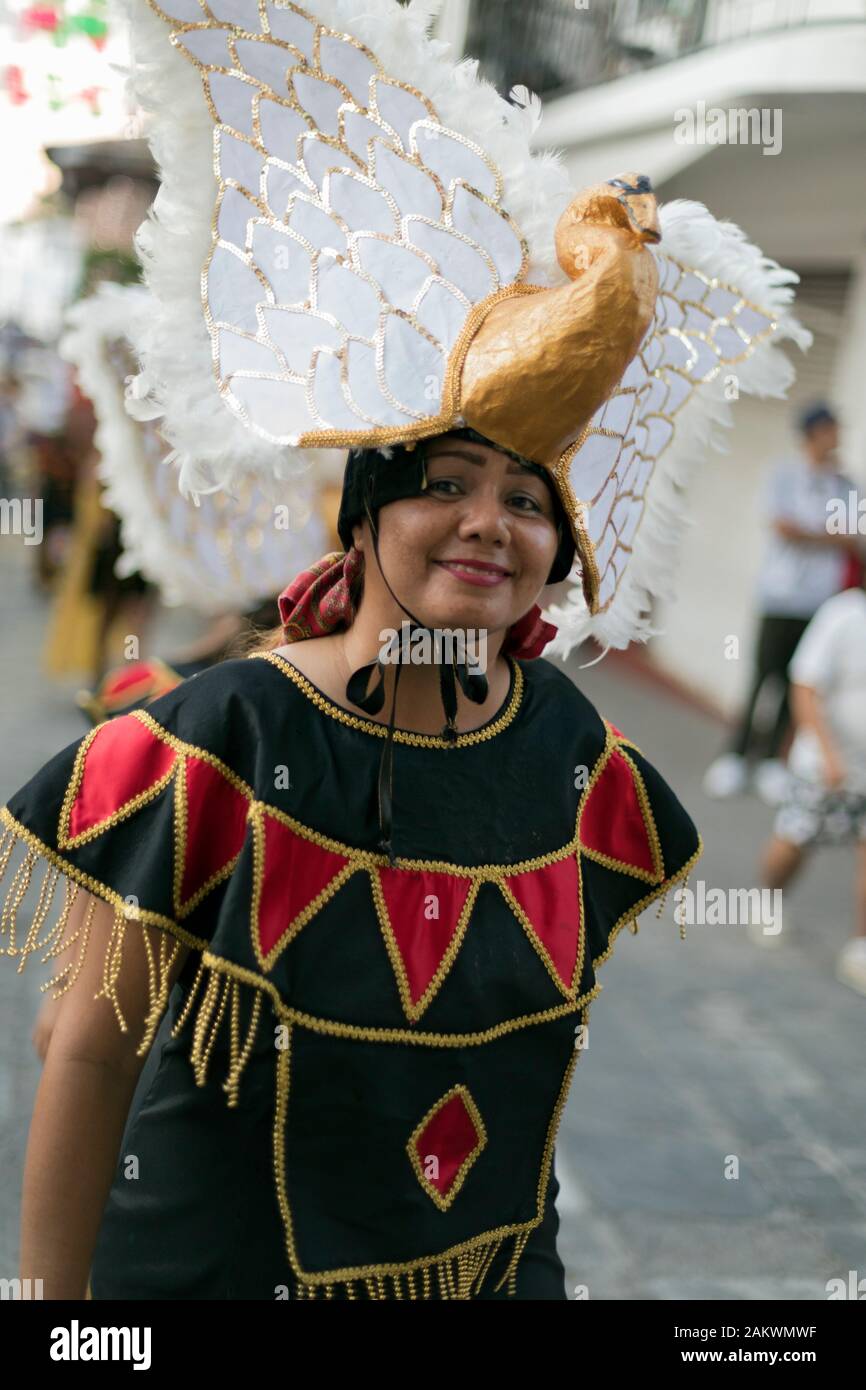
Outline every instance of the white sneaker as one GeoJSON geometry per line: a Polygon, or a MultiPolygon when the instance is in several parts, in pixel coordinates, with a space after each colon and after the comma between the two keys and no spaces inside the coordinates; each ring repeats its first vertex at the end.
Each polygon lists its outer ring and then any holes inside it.
{"type": "Polygon", "coordinates": [[[775,758],[760,762],[754,773],[754,785],[758,795],[768,806],[779,807],[785,800],[790,780],[790,775],[785,765],[775,758]]]}
{"type": "Polygon", "coordinates": [[[836,978],[860,993],[866,995],[866,936],[858,936],[845,943],[837,958],[836,965],[836,978]]]}
{"type": "Polygon", "coordinates": [[[705,795],[715,799],[724,799],[742,794],[747,789],[749,781],[748,767],[745,759],[736,754],[729,753],[720,756],[712,763],[705,773],[702,784],[705,795]]]}
{"type": "Polygon", "coordinates": [[[778,918],[768,925],[762,922],[753,920],[751,915],[746,924],[747,937],[754,945],[769,949],[781,947],[783,941],[784,927],[781,912],[778,918]]]}

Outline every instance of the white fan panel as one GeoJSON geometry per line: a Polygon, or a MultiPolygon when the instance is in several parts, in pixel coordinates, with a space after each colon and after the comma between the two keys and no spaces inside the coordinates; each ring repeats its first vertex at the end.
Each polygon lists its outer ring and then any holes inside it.
{"type": "Polygon", "coordinates": [[[171,17],[182,23],[197,23],[202,22],[207,18],[197,0],[161,0],[161,8],[171,17]]]}
{"type": "Polygon", "coordinates": [[[228,323],[239,329],[255,334],[257,328],[256,307],[257,302],[266,298],[263,288],[253,271],[235,254],[218,245],[211,259],[206,278],[208,295],[211,311],[215,321],[228,323]]]}
{"type": "Polygon", "coordinates": [[[196,60],[205,66],[233,69],[234,63],[227,46],[228,31],[220,28],[209,28],[211,29],[187,31],[178,37],[177,46],[186,50],[196,60]]]}
{"type": "Polygon", "coordinates": [[[515,279],[521,267],[523,255],[520,239],[507,220],[471,191],[461,186],[456,189],[452,213],[452,223],[456,230],[483,246],[494,262],[501,284],[509,284],[515,279]]]}
{"type": "Polygon", "coordinates": [[[314,248],[340,255],[345,255],[347,251],[346,236],[335,217],[316,207],[304,196],[298,195],[293,201],[287,220],[287,225],[314,248]]]}
{"type": "Polygon", "coordinates": [[[447,351],[451,349],[459,336],[466,319],[467,301],[459,297],[454,290],[438,280],[429,284],[420,297],[415,313],[416,318],[443,346],[447,351]]]}
{"type": "Polygon", "coordinates": [[[397,237],[399,229],[395,215],[382,193],[368,186],[350,174],[336,173],[328,176],[324,192],[327,205],[341,217],[351,231],[362,231],[367,230],[383,234],[389,237],[397,237]]]}
{"type": "Polygon", "coordinates": [[[330,259],[323,259],[319,261],[317,286],[316,307],[323,312],[330,314],[343,324],[347,333],[364,338],[374,338],[377,332],[381,310],[381,301],[371,285],[348,267],[330,259]]]}
{"type": "Polygon", "coordinates": [[[330,35],[323,35],[320,41],[320,63],[323,71],[339,80],[350,92],[352,96],[359,105],[365,108],[369,105],[370,89],[370,82],[376,72],[375,66],[367,56],[360,49],[340,38],[330,35]]]}
{"type": "Polygon", "coordinates": [[[421,157],[425,165],[436,173],[447,190],[459,178],[486,195],[492,197],[496,195],[496,178],[479,148],[457,138],[442,127],[432,123],[426,125],[418,123],[413,131],[413,145],[421,157]]]}
{"type": "Polygon", "coordinates": [[[723,358],[734,359],[746,352],[749,348],[746,339],[733,329],[725,325],[721,325],[714,331],[714,339],[723,358]]]}
{"type": "Polygon", "coordinates": [[[252,97],[257,89],[229,74],[213,72],[208,75],[207,81],[212,100],[220,121],[227,125],[252,138],[254,134],[252,116],[252,97]]]}
{"type": "Polygon", "coordinates": [[[739,301],[739,296],[730,290],[721,286],[709,290],[705,296],[704,302],[713,316],[720,318],[728,316],[730,312],[739,301]]]}
{"type": "Polygon", "coordinates": [[[309,131],[309,126],[298,112],[265,97],[259,104],[260,124],[263,142],[270,153],[290,164],[297,163],[299,153],[297,144],[299,137],[309,131]]]}
{"type": "Polygon", "coordinates": [[[396,407],[382,392],[379,385],[379,373],[374,349],[353,339],[347,346],[347,377],[351,400],[368,419],[390,426],[396,426],[414,422],[412,415],[396,407]]]}
{"type": "Polygon", "coordinates": [[[417,121],[430,119],[430,113],[422,101],[412,93],[379,78],[375,85],[375,94],[377,108],[382,118],[397,134],[405,151],[410,152],[412,127],[417,121]]]}
{"type": "Polygon", "coordinates": [[[285,168],[272,160],[268,160],[264,167],[264,196],[269,209],[278,220],[283,221],[288,211],[289,200],[293,194],[300,192],[307,194],[311,191],[298,172],[285,168]]]}
{"type": "Polygon", "coordinates": [[[277,6],[270,0],[266,7],[270,35],[294,45],[308,60],[312,61],[315,27],[311,21],[285,8],[277,6]]]}
{"type": "Polygon", "coordinates": [[[375,177],[378,183],[394,200],[402,216],[418,215],[435,222],[439,220],[443,212],[442,198],[438,189],[429,175],[392,150],[379,139],[374,146],[375,177]]]}
{"type": "Polygon", "coordinates": [[[638,399],[637,393],[621,392],[610,399],[599,413],[593,423],[597,423],[600,427],[623,435],[627,429],[636,410],[638,399]]]}
{"type": "Polygon", "coordinates": [[[616,462],[621,448],[621,438],[591,433],[573,459],[570,468],[570,482],[575,495],[579,500],[590,501],[599,493],[616,462]]]}
{"type": "Polygon", "coordinates": [[[297,71],[293,75],[293,84],[295,92],[300,103],[310,115],[318,128],[326,135],[337,136],[339,131],[338,111],[346,98],[337,86],[311,74],[297,71]]]}
{"type": "MultiPolygon", "coordinates": [[[[308,298],[311,272],[311,261],[309,251],[296,239],[263,223],[254,225],[252,236],[252,252],[256,265],[262,270],[273,290],[276,302],[285,305],[292,305],[305,302],[308,298]]],[[[257,301],[266,302],[267,297],[259,285],[257,301]]]]}
{"type": "Polygon", "coordinates": [[[385,377],[389,389],[400,406],[415,413],[419,419],[436,412],[441,396],[446,364],[443,355],[407,321],[392,313],[386,320],[384,340],[384,355],[385,377]]]}
{"type": "Polygon", "coordinates": [[[323,319],[308,313],[271,308],[264,308],[262,313],[270,338],[283,353],[291,371],[303,376],[308,373],[313,352],[321,348],[329,348],[336,351],[341,347],[344,335],[341,330],[323,319]]]}
{"type": "Polygon", "coordinates": [[[282,46],[237,38],[235,45],[240,63],[244,71],[267,86],[279,97],[289,97],[289,71],[297,62],[296,56],[282,46]]]}
{"type": "Polygon", "coordinates": [[[264,379],[233,377],[230,384],[231,393],[247,411],[254,422],[272,436],[293,441],[299,434],[317,428],[307,406],[304,386],[282,379],[277,381],[264,379]]]}
{"type": "Polygon", "coordinates": [[[223,327],[219,332],[219,360],[221,373],[227,377],[240,370],[261,373],[281,373],[283,369],[273,351],[266,345],[241,336],[223,327]]]}
{"type": "Polygon", "coordinates": [[[495,273],[477,251],[447,230],[410,218],[407,222],[407,236],[411,243],[433,258],[442,277],[452,283],[473,302],[478,302],[499,287],[495,273]]]}
{"type": "MultiPolygon", "coordinates": [[[[256,0],[208,0],[208,7],[210,11],[217,20],[235,24],[251,33],[257,33],[261,31],[260,16],[256,0]]],[[[175,10],[174,0],[169,0],[171,12],[175,10]]]]}
{"type": "Polygon", "coordinates": [[[371,139],[381,138],[382,132],[380,126],[363,114],[345,108],[342,114],[344,142],[355,155],[366,165],[368,160],[368,147],[371,139]]]}
{"type": "Polygon", "coordinates": [[[217,225],[219,236],[221,240],[230,242],[243,252],[245,248],[246,231],[250,219],[260,215],[257,206],[241,192],[232,187],[227,187],[224,191],[219,210],[217,225]]]}
{"type": "Polygon", "coordinates": [[[316,135],[306,135],[301,139],[301,161],[315,187],[321,191],[328,171],[334,169],[358,170],[356,166],[348,154],[342,152],[340,148],[330,145],[316,135]]]}
{"type": "Polygon", "coordinates": [[[737,323],[741,330],[750,336],[758,334],[765,334],[772,325],[772,320],[758,311],[746,306],[740,312],[737,316],[737,323]]]}
{"type": "Polygon", "coordinates": [[[410,249],[385,240],[366,236],[358,236],[355,245],[361,268],[372,276],[381,287],[384,295],[394,307],[409,311],[431,273],[430,263],[410,249]]]}
{"type": "Polygon", "coordinates": [[[243,186],[248,192],[257,195],[260,189],[263,158],[249,143],[233,136],[225,129],[217,128],[215,132],[215,143],[220,174],[224,180],[231,180],[243,186]]]}

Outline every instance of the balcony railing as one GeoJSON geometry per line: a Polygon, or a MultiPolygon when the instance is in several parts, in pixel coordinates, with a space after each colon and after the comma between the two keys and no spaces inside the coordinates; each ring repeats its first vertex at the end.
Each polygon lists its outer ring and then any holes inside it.
{"type": "Polygon", "coordinates": [[[579,90],[663,63],[711,46],[762,33],[810,25],[866,21],[866,0],[589,0],[584,6],[580,0],[472,0],[465,51],[480,59],[481,70],[503,93],[519,83],[544,96],[579,90]]]}

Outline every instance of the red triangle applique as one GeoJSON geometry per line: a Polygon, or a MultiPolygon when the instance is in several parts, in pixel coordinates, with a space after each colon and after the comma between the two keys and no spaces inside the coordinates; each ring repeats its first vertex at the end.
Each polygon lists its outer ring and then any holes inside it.
{"type": "Polygon", "coordinates": [[[638,771],[621,749],[614,747],[601,772],[588,790],[581,814],[579,832],[581,848],[610,867],[617,868],[653,883],[660,882],[664,876],[657,836],[643,783],[638,771]]]}
{"type": "Polygon", "coordinates": [[[119,717],[97,727],[91,740],[82,746],[73,776],[74,793],[68,813],[62,812],[58,838],[58,848],[69,847],[82,836],[98,828],[104,830],[160,792],[169,783],[178,754],[170,745],[157,737],[140,721],[131,715],[119,717]]]}
{"type": "Polygon", "coordinates": [[[185,915],[203,894],[202,890],[213,885],[230,870],[244,843],[249,803],[247,797],[211,764],[188,754],[179,773],[184,779],[176,805],[185,804],[185,814],[180,815],[181,833],[179,840],[182,856],[180,887],[175,906],[178,915],[185,915]],[[189,826],[205,826],[207,831],[197,837],[187,832],[189,826]]]}
{"type": "Polygon", "coordinates": [[[300,835],[285,823],[256,806],[253,812],[256,825],[257,847],[253,904],[253,945],[260,964],[269,970],[279,953],[328,898],[354,869],[349,858],[300,835]]]}
{"type": "Polygon", "coordinates": [[[575,853],[526,873],[505,876],[503,882],[513,896],[520,910],[519,915],[536,948],[541,947],[542,959],[552,967],[559,984],[567,992],[571,991],[575,983],[576,968],[582,943],[582,920],[579,865],[575,853]]]}
{"type": "Polygon", "coordinates": [[[469,876],[429,871],[383,867],[373,871],[373,889],[381,925],[407,1017],[418,1019],[431,1001],[455,959],[465,932],[477,888],[469,876]]]}

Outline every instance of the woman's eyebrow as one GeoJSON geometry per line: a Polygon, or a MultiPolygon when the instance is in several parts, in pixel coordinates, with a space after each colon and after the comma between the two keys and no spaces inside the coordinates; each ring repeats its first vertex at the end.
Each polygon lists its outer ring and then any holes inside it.
{"type": "MultiPolygon", "coordinates": [[[[445,447],[434,453],[428,453],[427,457],[430,461],[436,458],[452,456],[462,458],[471,463],[481,466],[486,462],[486,456],[470,450],[457,447],[445,447]]],[[[519,473],[534,476],[534,471],[516,460],[510,460],[507,471],[511,473],[519,473]]]]}

